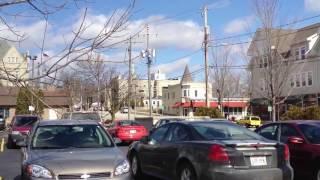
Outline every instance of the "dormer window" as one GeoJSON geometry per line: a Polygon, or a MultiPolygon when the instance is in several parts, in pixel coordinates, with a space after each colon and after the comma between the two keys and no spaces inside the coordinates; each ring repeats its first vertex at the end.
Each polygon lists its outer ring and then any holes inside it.
{"type": "Polygon", "coordinates": [[[306,55],[307,47],[305,46],[301,46],[303,47],[299,47],[295,49],[295,60],[302,60],[306,59],[306,55]]]}

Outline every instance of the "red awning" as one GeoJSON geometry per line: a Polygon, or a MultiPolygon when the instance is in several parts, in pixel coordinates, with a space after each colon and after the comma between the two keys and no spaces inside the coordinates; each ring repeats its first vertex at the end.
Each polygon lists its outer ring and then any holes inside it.
{"type": "Polygon", "coordinates": [[[181,102],[177,102],[171,107],[174,108],[179,108],[177,107],[181,106],[182,103],[181,102]]]}
{"type": "Polygon", "coordinates": [[[242,108],[247,106],[247,102],[224,102],[221,104],[225,107],[242,107],[242,108]]]}

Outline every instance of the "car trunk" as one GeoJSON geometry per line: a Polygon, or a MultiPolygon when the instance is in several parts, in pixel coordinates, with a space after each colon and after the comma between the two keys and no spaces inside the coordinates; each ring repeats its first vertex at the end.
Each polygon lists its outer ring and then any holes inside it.
{"type": "Polygon", "coordinates": [[[119,133],[124,134],[129,134],[127,135],[131,134],[142,133],[146,133],[146,130],[144,126],[121,126],[118,130],[118,135],[119,133]]]}
{"type": "Polygon", "coordinates": [[[278,161],[285,161],[277,158],[283,158],[279,152],[278,143],[268,143],[254,140],[242,141],[235,141],[231,140],[229,141],[227,140],[222,142],[226,145],[226,150],[229,156],[231,165],[237,169],[243,169],[248,168],[252,169],[257,168],[257,169],[266,168],[274,168],[279,167],[278,161]]]}

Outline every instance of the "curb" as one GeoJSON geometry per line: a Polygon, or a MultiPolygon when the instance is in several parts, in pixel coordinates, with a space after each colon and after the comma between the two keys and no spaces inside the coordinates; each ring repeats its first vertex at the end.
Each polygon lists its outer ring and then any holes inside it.
{"type": "MultiPolygon", "coordinates": [[[[2,138],[0,146],[0,152],[3,152],[4,150],[4,144],[5,146],[4,138],[2,138]]],[[[2,180],[1,176],[0,179],[1,180],[2,180]]]]}

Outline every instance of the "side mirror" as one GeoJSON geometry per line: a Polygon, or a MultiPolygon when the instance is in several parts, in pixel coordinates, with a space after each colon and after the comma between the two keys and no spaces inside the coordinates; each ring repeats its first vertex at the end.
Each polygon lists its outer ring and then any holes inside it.
{"type": "Polygon", "coordinates": [[[118,145],[119,143],[120,145],[122,141],[118,138],[112,138],[114,139],[114,143],[118,145]]]}
{"type": "Polygon", "coordinates": [[[304,141],[301,137],[297,137],[293,136],[294,137],[288,137],[288,143],[293,144],[303,144],[304,142],[304,141]]]}
{"type": "Polygon", "coordinates": [[[144,144],[148,144],[149,138],[149,136],[145,136],[139,141],[142,142],[144,144]]]}

